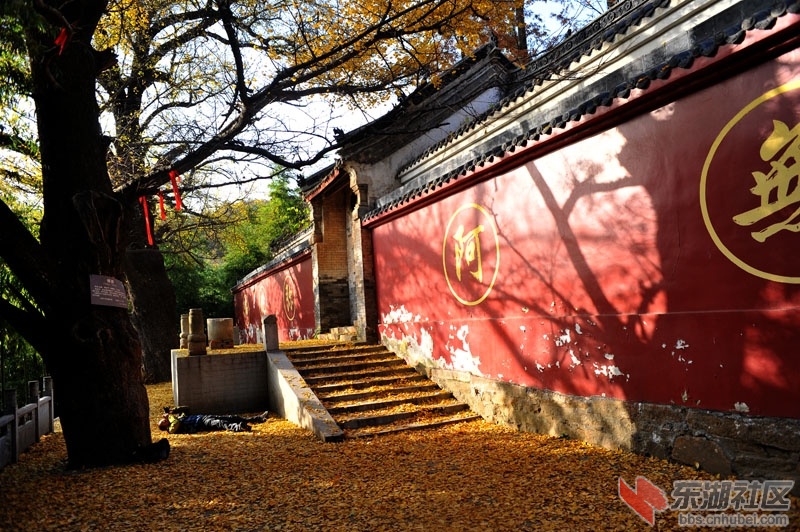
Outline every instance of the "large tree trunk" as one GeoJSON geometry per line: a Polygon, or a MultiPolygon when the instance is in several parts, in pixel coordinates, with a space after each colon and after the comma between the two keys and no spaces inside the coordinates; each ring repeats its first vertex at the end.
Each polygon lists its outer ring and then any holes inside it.
{"type": "Polygon", "coordinates": [[[165,382],[171,380],[171,350],[179,347],[179,332],[180,324],[176,320],[176,307],[174,290],[165,268],[162,253],[157,249],[151,248],[135,249],[129,248],[126,254],[125,267],[132,306],[132,322],[138,333],[142,346],[145,383],[165,382]]]}
{"type": "Polygon", "coordinates": [[[40,240],[57,273],[49,280],[50,296],[39,304],[44,310],[47,328],[40,333],[50,337],[48,349],[41,353],[53,378],[58,400],[57,406],[67,446],[69,464],[74,467],[104,465],[131,461],[138,449],[151,443],[148,401],[141,371],[141,349],[126,308],[92,305],[90,298],[90,275],[95,274],[123,280],[124,224],[121,204],[113,196],[105,161],[106,146],[99,125],[99,112],[95,98],[96,54],[87,43],[105,5],[103,1],[85,0],[80,3],[82,10],[73,26],[75,32],[61,53],[50,45],[52,37],[43,37],[40,45],[34,38],[29,42],[42,162],[44,209],[40,240]]]}

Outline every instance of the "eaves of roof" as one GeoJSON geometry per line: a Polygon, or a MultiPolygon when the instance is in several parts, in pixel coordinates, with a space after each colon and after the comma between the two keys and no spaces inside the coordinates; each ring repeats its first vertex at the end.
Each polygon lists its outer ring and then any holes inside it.
{"type": "Polygon", "coordinates": [[[436,127],[453,112],[453,107],[462,107],[478,94],[489,87],[507,85],[519,68],[506,58],[491,41],[477,50],[472,55],[461,60],[435,82],[426,82],[386,114],[374,121],[336,138],[340,144],[339,157],[345,160],[368,163],[376,162],[424,132],[436,127]]]}
{"type": "MultiPolygon", "coordinates": [[[[422,200],[445,188],[450,188],[473,174],[498,163],[502,159],[522,150],[528,150],[534,145],[554,141],[559,134],[588,119],[621,104],[636,90],[637,94],[647,92],[653,82],[665,81],[691,71],[698,58],[714,58],[724,49],[743,43],[748,34],[760,30],[771,30],[783,16],[800,14],[800,0],[785,0],[776,2],[764,1],[742,2],[752,11],[741,11],[737,21],[730,21],[730,25],[713,31],[710,36],[696,41],[690,48],[673,55],[661,63],[632,75],[609,90],[587,96],[581,103],[563,112],[556,114],[514,138],[502,139],[458,167],[444,172],[410,188],[400,189],[400,193],[365,215],[362,221],[365,225],[377,223],[399,209],[422,200]],[[768,10],[762,7],[766,4],[772,5],[768,10]]],[[[536,90],[539,76],[527,74],[529,82],[486,113],[425,152],[407,167],[436,152],[445,149],[453,139],[492,120],[494,114],[511,105],[525,93],[536,90]]],[[[631,1],[638,6],[627,12],[630,19],[625,23],[618,21],[612,30],[602,33],[604,39],[611,39],[654,13],[655,9],[669,4],[669,0],[631,1]]],[[[562,61],[548,63],[554,68],[576,60],[577,56],[561,54],[562,61]]],[[[588,54],[598,46],[598,40],[584,39],[585,46],[582,53],[588,54]]]]}
{"type": "Polygon", "coordinates": [[[301,194],[306,201],[310,201],[317,195],[339,178],[342,161],[338,158],[336,162],[322,169],[306,179],[301,187],[301,194]]]}
{"type": "Polygon", "coordinates": [[[534,91],[546,81],[552,79],[568,69],[572,64],[602,48],[604,44],[612,42],[645,19],[653,16],[657,8],[669,6],[671,0],[630,0],[618,3],[593,22],[572,34],[563,41],[530,61],[523,70],[518,71],[508,95],[484,113],[463,124],[460,128],[438,143],[431,146],[399,170],[399,175],[420,161],[443,149],[455,139],[491,120],[496,113],[525,95],[534,91]]]}

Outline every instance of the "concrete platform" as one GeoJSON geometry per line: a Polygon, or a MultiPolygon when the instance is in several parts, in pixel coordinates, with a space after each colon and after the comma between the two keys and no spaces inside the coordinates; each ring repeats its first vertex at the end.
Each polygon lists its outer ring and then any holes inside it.
{"type": "Polygon", "coordinates": [[[260,412],[267,408],[268,398],[267,389],[268,361],[263,349],[232,348],[221,350],[209,350],[207,355],[189,355],[186,349],[171,350],[172,384],[174,405],[188,405],[193,412],[211,414],[224,414],[254,412],[260,412]]]}

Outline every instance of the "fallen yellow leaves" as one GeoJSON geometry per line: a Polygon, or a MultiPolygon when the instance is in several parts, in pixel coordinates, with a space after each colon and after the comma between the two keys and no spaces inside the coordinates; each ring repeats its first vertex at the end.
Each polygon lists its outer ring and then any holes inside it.
{"type": "MultiPolygon", "coordinates": [[[[712,479],[709,475],[660,460],[593,447],[581,442],[519,432],[480,421],[434,429],[331,444],[321,443],[310,433],[280,419],[272,418],[247,433],[219,432],[168,436],[173,450],[168,460],[158,463],[72,472],[63,469],[66,450],[61,433],[49,435],[0,473],[0,530],[85,530],[98,531],[183,530],[250,530],[325,531],[434,530],[647,530],[651,528],[619,499],[617,484],[620,475],[630,483],[640,474],[669,493],[674,479],[712,479]]],[[[170,383],[148,386],[154,439],[163,436],[155,427],[162,407],[171,403],[170,383]]],[[[680,530],[675,512],[658,513],[656,530],[680,530]]],[[[798,502],[793,498],[792,525],[800,525],[798,502]]]]}

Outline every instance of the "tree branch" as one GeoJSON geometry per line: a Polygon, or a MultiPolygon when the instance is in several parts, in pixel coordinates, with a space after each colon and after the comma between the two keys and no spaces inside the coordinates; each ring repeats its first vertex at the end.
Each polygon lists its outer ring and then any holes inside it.
{"type": "Polygon", "coordinates": [[[50,352],[53,335],[47,333],[47,325],[44,316],[23,310],[13,305],[4,299],[0,299],[0,320],[6,321],[14,330],[27,340],[36,351],[40,353],[46,353],[50,352]]]}
{"type": "Polygon", "coordinates": [[[46,312],[51,306],[52,291],[50,287],[56,278],[51,268],[51,262],[40,244],[20,221],[17,216],[4,202],[0,201],[0,225],[3,229],[0,233],[0,255],[14,274],[26,288],[37,305],[46,312]]]}

